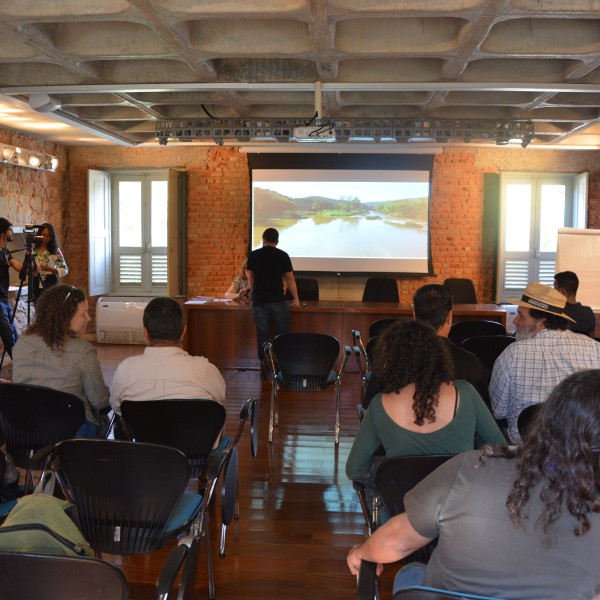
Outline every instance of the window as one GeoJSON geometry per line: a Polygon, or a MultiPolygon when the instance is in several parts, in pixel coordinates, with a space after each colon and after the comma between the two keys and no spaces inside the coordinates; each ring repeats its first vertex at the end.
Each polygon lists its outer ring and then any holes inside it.
{"type": "Polygon", "coordinates": [[[113,290],[119,293],[166,293],[167,285],[167,248],[168,182],[166,173],[154,173],[150,174],[112,174],[112,213],[113,217],[112,256],[113,290]]]}
{"type": "Polygon", "coordinates": [[[121,295],[186,295],[186,282],[185,274],[187,234],[186,217],[186,179],[184,171],[171,170],[131,173],[89,170],[88,177],[89,272],[89,296],[95,296],[113,293],[121,295]]]}
{"type": "Polygon", "coordinates": [[[558,229],[564,227],[585,227],[585,200],[587,192],[580,176],[564,174],[553,175],[549,174],[530,175],[522,174],[503,174],[501,178],[500,196],[501,200],[498,283],[498,302],[509,302],[521,294],[529,282],[538,281],[552,286],[555,267],[558,229]]]}

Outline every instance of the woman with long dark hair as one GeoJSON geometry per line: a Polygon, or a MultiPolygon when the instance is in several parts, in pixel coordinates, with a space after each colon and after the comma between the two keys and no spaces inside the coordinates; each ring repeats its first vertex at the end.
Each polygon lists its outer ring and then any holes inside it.
{"type": "Polygon", "coordinates": [[[58,238],[54,226],[49,223],[43,223],[38,230],[37,234],[39,239],[32,252],[34,257],[37,269],[37,274],[33,278],[33,287],[34,301],[38,298],[44,290],[58,284],[59,279],[68,274],[68,268],[63,254],[58,243],[58,238]]]}
{"type": "Polygon", "coordinates": [[[353,548],[348,556],[349,569],[356,574],[362,558],[379,563],[395,562],[439,536],[438,544],[427,566],[411,562],[396,575],[395,590],[422,583],[427,586],[512,600],[590,600],[600,589],[599,551],[600,539],[600,370],[584,370],[567,377],[555,388],[534,419],[521,448],[486,447],[480,452],[468,452],[449,460],[404,497],[406,512],[391,519],[363,544],[353,548]]]}
{"type": "Polygon", "coordinates": [[[383,447],[386,458],[410,455],[439,454],[457,454],[474,448],[475,435],[483,442],[501,445],[505,440],[490,412],[474,387],[465,380],[455,380],[450,356],[441,339],[432,327],[421,321],[401,320],[386,329],[375,347],[373,375],[382,391],[373,398],[359,428],[346,465],[346,472],[349,478],[356,479],[367,473],[379,448],[383,447]]]}
{"type": "Polygon", "coordinates": [[[91,319],[88,313],[88,302],[83,291],[76,287],[68,285],[57,285],[44,292],[36,304],[35,319],[20,337],[13,349],[13,383],[39,385],[75,394],[83,402],[85,410],[85,420],[78,434],[79,437],[97,437],[100,420],[97,412],[109,406],[109,390],[105,382],[95,348],[81,337],[91,319]]]}

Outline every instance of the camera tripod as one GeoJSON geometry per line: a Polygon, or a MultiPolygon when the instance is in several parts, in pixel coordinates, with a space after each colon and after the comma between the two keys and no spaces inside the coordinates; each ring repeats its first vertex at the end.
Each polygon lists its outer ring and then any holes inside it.
{"type": "MultiPolygon", "coordinates": [[[[37,270],[36,262],[32,252],[33,248],[33,243],[27,243],[25,248],[13,252],[25,251],[25,256],[19,274],[20,281],[9,323],[12,329],[14,323],[15,317],[25,281],[27,281],[27,325],[30,325],[31,315],[31,305],[34,299],[34,274],[37,270]]],[[[0,361],[0,370],[2,367],[6,352],[6,348],[4,348],[0,361]]],[[[45,283],[40,276],[40,283],[45,289],[45,283]]]]}

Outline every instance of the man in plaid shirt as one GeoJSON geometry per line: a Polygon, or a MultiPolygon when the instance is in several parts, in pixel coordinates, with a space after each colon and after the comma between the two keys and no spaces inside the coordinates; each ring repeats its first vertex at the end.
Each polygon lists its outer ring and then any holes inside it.
{"type": "Polygon", "coordinates": [[[490,385],[490,395],[494,416],[498,419],[505,418],[508,423],[508,435],[515,444],[521,441],[517,426],[518,416],[527,406],[544,402],[554,387],[570,374],[580,370],[600,368],[600,344],[590,337],[567,330],[573,320],[564,313],[566,298],[552,287],[539,283],[530,283],[518,304],[518,312],[513,322],[516,328],[516,342],[508,346],[495,362],[490,385]]]}

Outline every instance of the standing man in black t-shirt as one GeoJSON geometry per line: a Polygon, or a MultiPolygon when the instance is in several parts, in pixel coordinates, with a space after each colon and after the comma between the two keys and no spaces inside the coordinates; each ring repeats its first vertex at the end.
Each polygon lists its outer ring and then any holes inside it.
{"type": "Polygon", "coordinates": [[[284,279],[293,298],[292,305],[300,305],[291,259],[287,253],[277,248],[279,240],[279,232],[273,228],[267,228],[262,235],[262,248],[253,251],[249,254],[246,273],[250,290],[252,291],[252,307],[257,333],[258,355],[262,365],[264,353],[264,344],[269,341],[272,326],[275,327],[276,335],[290,331],[290,309],[284,295],[283,282],[284,279]]]}
{"type": "Polygon", "coordinates": [[[14,322],[10,323],[12,311],[8,298],[9,286],[9,272],[11,266],[20,272],[21,264],[13,258],[11,252],[6,246],[13,238],[12,224],[6,218],[0,218],[0,337],[8,354],[12,359],[12,349],[18,337],[16,326],[14,322]]]}

